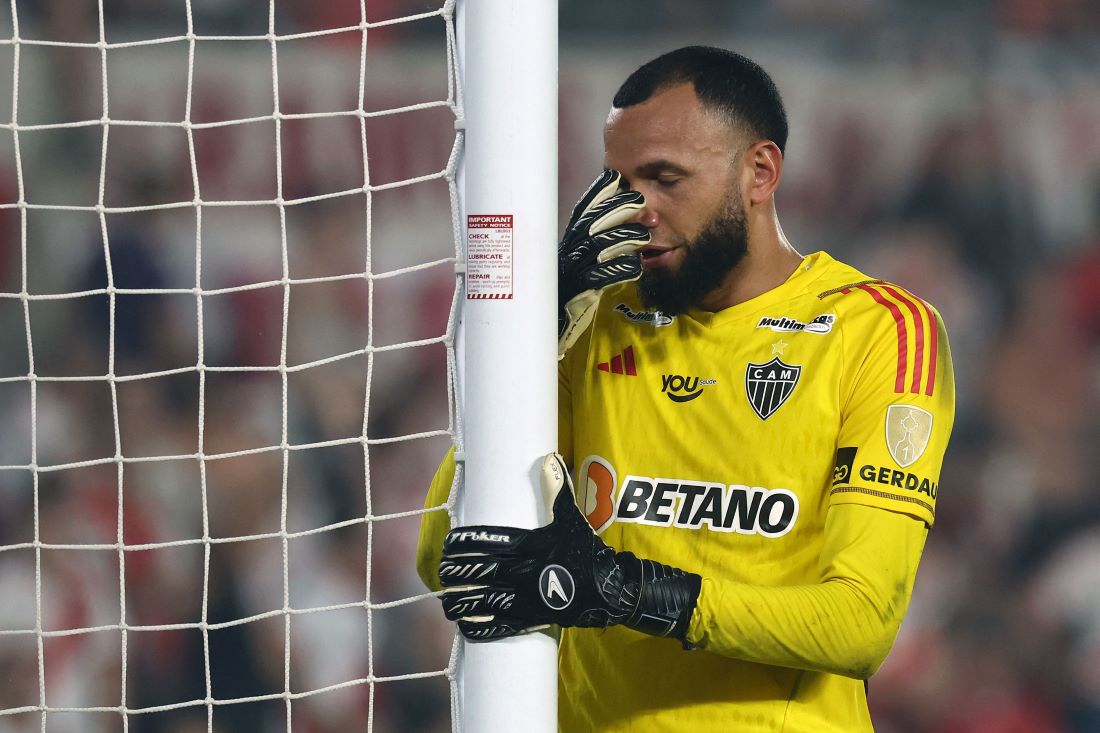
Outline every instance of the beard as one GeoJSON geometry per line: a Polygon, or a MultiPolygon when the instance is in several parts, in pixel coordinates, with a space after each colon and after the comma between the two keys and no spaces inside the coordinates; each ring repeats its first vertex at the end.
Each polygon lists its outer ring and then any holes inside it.
{"type": "Polygon", "coordinates": [[[681,315],[690,309],[700,307],[704,299],[722,284],[727,275],[741,262],[747,252],[747,220],[738,195],[728,198],[725,208],[716,215],[693,240],[681,240],[680,245],[684,253],[679,266],[674,268],[664,267],[645,269],[637,282],[637,290],[646,309],[657,310],[667,315],[681,315]]]}

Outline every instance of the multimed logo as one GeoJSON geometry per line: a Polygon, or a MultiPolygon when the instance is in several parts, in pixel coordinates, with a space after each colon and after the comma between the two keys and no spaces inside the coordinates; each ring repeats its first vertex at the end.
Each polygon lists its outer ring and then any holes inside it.
{"type": "Polygon", "coordinates": [[[624,303],[620,303],[615,306],[614,310],[620,313],[628,320],[635,323],[645,324],[649,324],[655,327],[661,327],[671,325],[675,317],[664,314],[659,311],[636,311],[632,309],[624,303]]]}
{"type": "Polygon", "coordinates": [[[831,313],[817,316],[808,322],[803,322],[786,316],[780,317],[763,316],[755,328],[767,328],[775,332],[802,332],[818,334],[827,334],[831,331],[836,320],[836,315],[831,313]]]}
{"type": "Polygon", "coordinates": [[[697,376],[688,376],[673,374],[664,374],[662,378],[662,392],[671,400],[678,403],[688,402],[697,398],[701,395],[705,387],[712,386],[717,383],[717,379],[703,379],[697,376]]]}

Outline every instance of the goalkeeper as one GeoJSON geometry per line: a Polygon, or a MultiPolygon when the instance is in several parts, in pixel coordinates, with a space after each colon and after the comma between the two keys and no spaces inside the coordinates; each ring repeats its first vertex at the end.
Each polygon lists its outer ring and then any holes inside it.
{"type": "MultiPolygon", "coordinates": [[[[937,310],[901,287],[863,274],[820,251],[803,257],[786,241],[773,202],[782,174],[787,133],[786,113],[773,82],[759,66],[735,52],[690,46],[661,56],[637,69],[618,90],[604,130],[606,171],[578,203],[559,248],[559,452],[543,460],[543,484],[553,497],[551,523],[537,530],[468,526],[449,531],[443,513],[425,514],[418,556],[421,577],[433,588],[443,588],[443,610],[469,639],[490,640],[550,626],[563,627],[559,657],[559,720],[562,731],[775,731],[814,733],[872,731],[864,683],[886,658],[906,612],[925,538],[934,521],[939,475],[954,416],[954,387],[947,337],[937,310]]],[[[449,455],[433,480],[427,507],[445,502],[455,470],[449,455]]]]}

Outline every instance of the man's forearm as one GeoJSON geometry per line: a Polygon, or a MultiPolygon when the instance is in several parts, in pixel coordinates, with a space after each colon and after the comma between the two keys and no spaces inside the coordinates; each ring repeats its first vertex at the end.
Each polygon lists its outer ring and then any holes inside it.
{"type": "Polygon", "coordinates": [[[873,674],[889,653],[908,605],[927,530],[924,524],[910,517],[858,505],[833,507],[826,530],[822,583],[796,586],[768,587],[704,577],[700,597],[687,634],[688,641],[709,652],[765,664],[827,672],[863,679],[873,674]]]}

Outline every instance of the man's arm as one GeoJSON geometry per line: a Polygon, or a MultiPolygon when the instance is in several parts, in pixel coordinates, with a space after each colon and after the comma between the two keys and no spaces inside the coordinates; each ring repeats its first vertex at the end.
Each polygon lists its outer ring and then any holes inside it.
{"type": "Polygon", "coordinates": [[[817,584],[780,587],[751,586],[720,578],[706,578],[686,638],[714,653],[767,664],[831,672],[860,679],[872,675],[887,656],[908,606],[919,561],[935,511],[936,484],[953,424],[955,394],[949,344],[942,320],[934,308],[899,288],[885,283],[842,291],[854,308],[846,312],[841,328],[849,357],[840,393],[845,396],[833,483],[825,489],[829,499],[817,584]],[[897,317],[909,313],[908,330],[902,330],[897,317]],[[888,485],[873,479],[887,472],[892,477],[888,485]],[[905,340],[911,330],[914,347],[905,340]]]}
{"type": "Polygon", "coordinates": [[[622,624],[643,633],[677,638],[690,647],[758,663],[829,672],[857,678],[870,677],[888,654],[906,611],[928,529],[923,522],[905,514],[854,504],[835,505],[827,515],[818,584],[774,587],[748,584],[698,575],[609,548],[592,531],[573,502],[571,486],[562,466],[552,524],[535,530],[483,526],[455,528],[446,537],[441,567],[444,610],[469,638],[484,640],[505,637],[555,624],[563,626],[606,626],[622,624]]]}
{"type": "Polygon", "coordinates": [[[441,508],[449,497],[456,473],[454,455],[456,449],[452,446],[444,456],[432,480],[424,505],[426,512],[421,515],[421,524],[418,538],[416,564],[418,574],[423,583],[432,591],[441,590],[438,569],[442,554],[443,538],[450,529],[451,522],[449,513],[441,508]]]}
{"type": "Polygon", "coordinates": [[[705,577],[686,640],[707,651],[758,663],[828,672],[861,679],[871,676],[884,661],[896,637],[909,603],[918,564],[929,529],[923,522],[903,514],[854,504],[836,505],[827,513],[819,584],[769,587],[705,577]]]}

